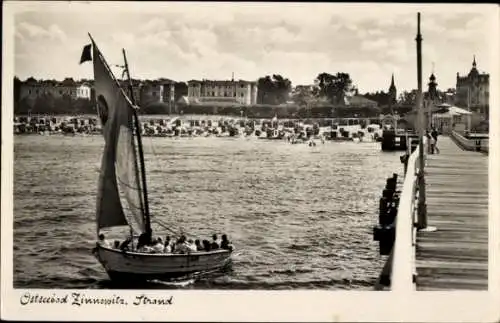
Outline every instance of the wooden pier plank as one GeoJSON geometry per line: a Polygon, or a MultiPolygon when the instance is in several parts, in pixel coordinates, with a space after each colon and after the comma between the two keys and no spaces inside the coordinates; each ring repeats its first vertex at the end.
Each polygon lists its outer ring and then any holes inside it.
{"type": "Polygon", "coordinates": [[[438,228],[436,232],[418,232],[416,251],[417,290],[425,291],[438,290],[487,290],[488,286],[488,157],[478,152],[465,151],[458,147],[450,138],[442,136],[438,139],[439,154],[427,154],[426,182],[428,225],[438,228]]]}

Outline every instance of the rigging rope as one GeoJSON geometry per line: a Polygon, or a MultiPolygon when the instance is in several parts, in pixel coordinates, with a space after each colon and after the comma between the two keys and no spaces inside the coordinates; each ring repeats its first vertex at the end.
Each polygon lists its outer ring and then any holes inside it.
{"type": "Polygon", "coordinates": [[[174,231],[176,230],[171,229],[167,224],[160,220],[156,219],[155,218],[155,223],[159,225],[168,231],[173,234],[177,234],[179,233],[174,231]]]}
{"type": "MultiPolygon", "coordinates": [[[[184,232],[183,228],[180,228],[178,232],[170,228],[170,226],[166,224],[167,223],[160,220],[155,217],[151,217],[151,221],[153,221],[171,233],[175,235],[180,235],[184,234],[184,232]]],[[[153,140],[151,136],[148,136],[149,138],[151,150],[154,157],[157,156],[156,152],[154,148],[153,140]]],[[[159,168],[162,173],[164,171],[162,163],[159,163],[159,168]]],[[[157,159],[153,157],[153,160],[157,161],[157,159]]]]}

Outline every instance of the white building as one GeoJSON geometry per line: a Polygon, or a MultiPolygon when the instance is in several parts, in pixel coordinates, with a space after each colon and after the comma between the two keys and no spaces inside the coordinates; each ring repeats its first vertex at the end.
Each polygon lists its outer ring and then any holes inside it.
{"type": "Polygon", "coordinates": [[[232,101],[244,105],[254,105],[257,101],[257,93],[258,91],[256,82],[241,80],[194,80],[188,81],[188,98],[190,102],[203,101],[210,101],[216,103],[218,99],[224,102],[232,101]]]}
{"type": "Polygon", "coordinates": [[[81,83],[83,84],[79,84],[76,88],[76,98],[78,98],[90,100],[91,98],[91,86],[87,83],[81,83]]]}

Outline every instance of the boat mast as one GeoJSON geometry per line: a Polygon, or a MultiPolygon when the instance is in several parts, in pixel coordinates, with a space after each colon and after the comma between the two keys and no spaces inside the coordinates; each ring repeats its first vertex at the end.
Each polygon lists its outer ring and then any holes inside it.
{"type": "MultiPolygon", "coordinates": [[[[143,188],[144,202],[144,216],[146,233],[151,236],[152,231],[151,226],[149,209],[147,189],[146,178],[146,174],[144,158],[141,136],[141,130],[139,121],[136,109],[132,108],[133,112],[134,119],[136,126],[135,128],[137,137],[139,158],[140,164],[142,184],[143,188]]],[[[130,97],[133,104],[136,105],[136,101],[134,96],[132,82],[129,71],[128,62],[126,56],[125,49],[122,49],[123,54],[124,58],[125,70],[127,75],[129,91],[130,91],[130,97]]]]}

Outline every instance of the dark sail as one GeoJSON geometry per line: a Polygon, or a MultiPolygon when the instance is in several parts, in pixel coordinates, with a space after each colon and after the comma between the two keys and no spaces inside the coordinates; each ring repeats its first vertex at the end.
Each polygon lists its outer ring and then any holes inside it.
{"type": "Polygon", "coordinates": [[[105,139],[105,144],[99,181],[97,205],[97,229],[128,224],[135,232],[140,233],[145,231],[144,218],[144,203],[137,162],[137,154],[135,145],[132,103],[113,76],[97,46],[93,42],[93,58],[95,85],[95,91],[105,139]]]}

